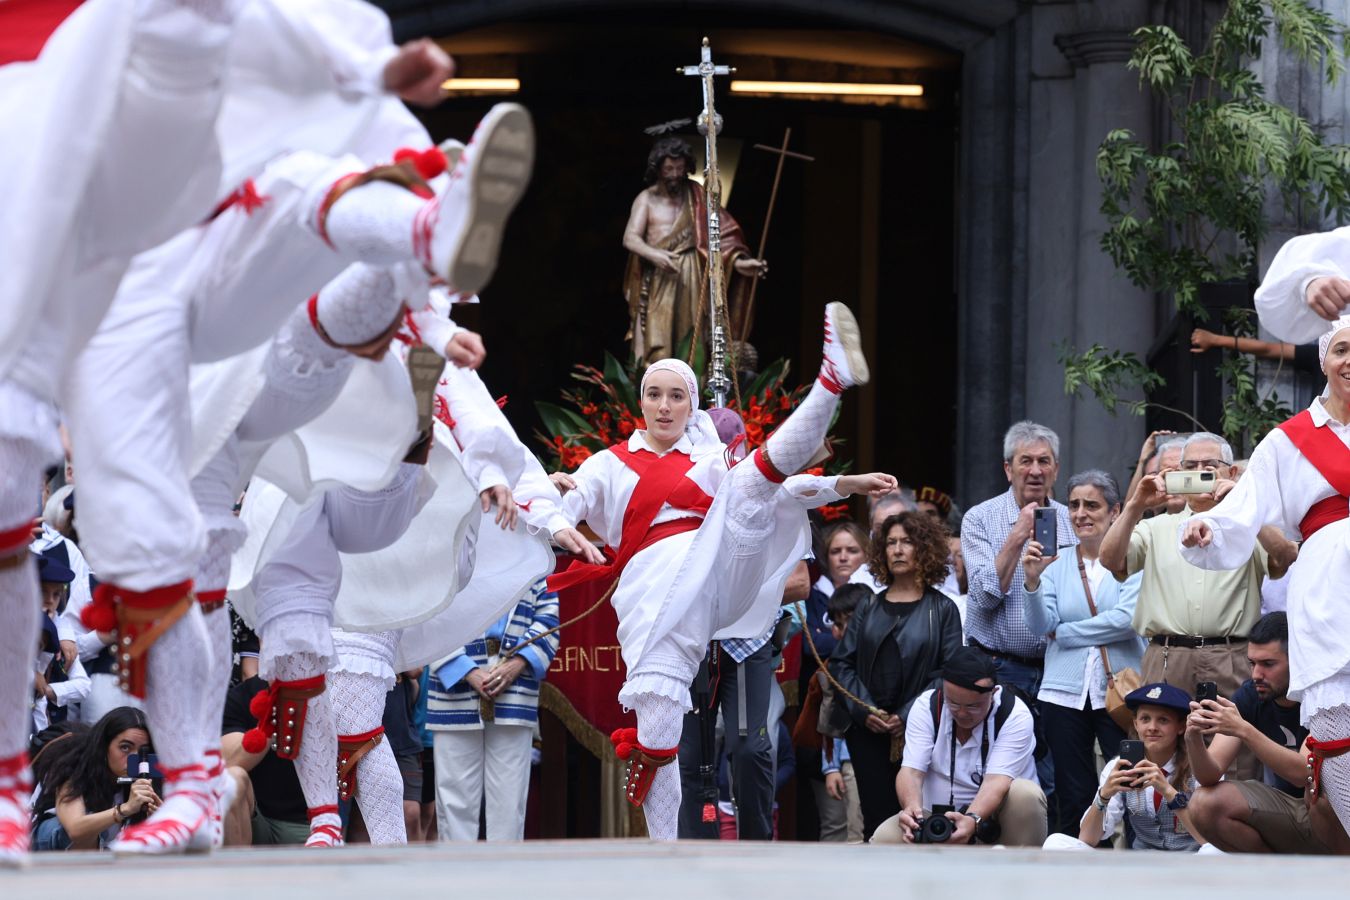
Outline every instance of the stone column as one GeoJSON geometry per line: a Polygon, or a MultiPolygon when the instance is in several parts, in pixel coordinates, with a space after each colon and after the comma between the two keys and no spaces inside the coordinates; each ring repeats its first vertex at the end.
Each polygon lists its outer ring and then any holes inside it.
{"type": "MultiPolygon", "coordinates": [[[[1095,165],[1096,151],[1110,129],[1127,128],[1148,145],[1152,131],[1152,98],[1125,64],[1135,44],[1130,32],[1142,20],[1126,23],[1116,18],[1135,4],[1122,4],[1096,18],[1108,17],[1107,25],[1056,36],[1055,43],[1074,68],[1077,157],[1070,188],[1077,194],[1077,217],[1072,342],[1080,352],[1096,341],[1111,349],[1134,352],[1143,360],[1156,333],[1153,295],[1134,286],[1099,246],[1106,222],[1099,211],[1101,188],[1095,165]]],[[[1114,416],[1104,410],[1094,396],[1084,396],[1067,404],[1069,421],[1067,433],[1061,433],[1063,477],[1088,467],[1102,467],[1119,477],[1128,477],[1145,434],[1143,419],[1121,410],[1114,416]]],[[[1065,403],[1062,393],[1058,396],[1035,396],[1029,410],[1031,416],[1065,403]]],[[[1037,365],[1059,366],[1052,348],[1043,347],[1037,365]]],[[[1093,17],[1080,13],[1080,23],[1093,17]]]]}

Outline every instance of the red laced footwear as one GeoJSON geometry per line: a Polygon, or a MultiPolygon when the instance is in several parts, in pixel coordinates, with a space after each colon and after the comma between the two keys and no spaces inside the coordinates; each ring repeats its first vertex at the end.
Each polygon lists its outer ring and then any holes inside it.
{"type": "Polygon", "coordinates": [[[862,351],[860,329],[850,309],[842,303],[832,302],[826,306],[822,365],[818,379],[822,385],[835,394],[839,394],[849,387],[865,385],[870,379],[869,367],[862,351]]]}
{"type": "Polygon", "coordinates": [[[30,848],[30,820],[28,804],[32,791],[31,777],[26,752],[4,759],[0,759],[0,866],[16,866],[26,864],[30,848]]]}
{"type": "Polygon", "coordinates": [[[617,758],[627,762],[624,780],[625,796],[632,806],[641,807],[655,777],[656,770],[675,761],[677,757],[678,747],[663,749],[647,748],[637,741],[637,728],[619,728],[611,734],[611,741],[617,758]]]}
{"type": "Polygon", "coordinates": [[[337,805],[327,805],[308,809],[311,830],[305,846],[323,848],[344,846],[337,805]]]}
{"type": "Polygon", "coordinates": [[[134,855],[161,855],[185,852],[206,852],[211,848],[213,831],[210,817],[216,802],[206,767],[198,763],[177,769],[165,769],[165,803],[145,821],[124,829],[110,847],[115,853],[134,855]]]}

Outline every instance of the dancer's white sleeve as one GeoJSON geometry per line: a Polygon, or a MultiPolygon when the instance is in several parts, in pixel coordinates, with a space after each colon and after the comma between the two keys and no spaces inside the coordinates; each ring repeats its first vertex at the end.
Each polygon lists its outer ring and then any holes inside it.
{"type": "Polygon", "coordinates": [[[1316,340],[1330,327],[1328,322],[1307,306],[1305,298],[1308,285],[1317,278],[1328,277],[1350,278],[1350,225],[1327,232],[1298,236],[1287,241],[1276,255],[1255,295],[1255,304],[1262,325],[1280,340],[1295,343],[1308,343],[1316,340]]]}
{"type": "Polygon", "coordinates": [[[783,484],[784,488],[808,510],[840,501],[846,498],[837,491],[838,476],[820,476],[801,474],[786,478],[783,484]]]}
{"type": "Polygon", "coordinates": [[[1277,443],[1289,439],[1277,429],[1271,431],[1254,451],[1247,469],[1232,490],[1210,511],[1194,515],[1190,521],[1203,521],[1211,528],[1212,540],[1207,547],[1185,547],[1180,545],[1180,536],[1187,522],[1178,525],[1178,546],[1183,559],[1195,567],[1211,570],[1234,570],[1246,565],[1257,547],[1257,540],[1260,529],[1267,524],[1277,525],[1288,534],[1298,534],[1293,524],[1286,521],[1282,491],[1277,443]]]}
{"type": "Polygon", "coordinates": [[[467,330],[456,324],[450,314],[450,303],[446,289],[437,287],[429,292],[427,305],[421,309],[410,310],[409,316],[422,342],[448,361],[446,348],[451,339],[459,332],[467,330]]]}
{"type": "Polygon", "coordinates": [[[474,371],[447,365],[443,374],[441,389],[453,423],[451,429],[461,448],[461,462],[468,476],[480,492],[499,485],[512,486],[524,470],[529,453],[520,442],[485,385],[474,371]]]}
{"type": "MultiPolygon", "coordinates": [[[[307,58],[320,61],[334,88],[340,92],[367,96],[384,93],[384,67],[397,53],[388,16],[372,4],[357,0],[256,0],[253,16],[272,17],[282,20],[292,34],[275,31],[278,38],[294,37],[308,51],[307,58]]],[[[290,58],[305,58],[295,47],[279,59],[273,59],[272,64],[284,69],[290,58]]]]}
{"type": "Polygon", "coordinates": [[[532,534],[542,531],[551,536],[561,530],[572,527],[572,523],[563,512],[563,499],[534,455],[529,453],[525,468],[515,487],[514,494],[527,527],[532,534]]]}

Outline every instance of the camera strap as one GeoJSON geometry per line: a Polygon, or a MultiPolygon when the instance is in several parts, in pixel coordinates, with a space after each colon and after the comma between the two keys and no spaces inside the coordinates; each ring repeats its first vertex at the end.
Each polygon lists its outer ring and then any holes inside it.
{"type": "MultiPolygon", "coordinates": [[[[949,806],[953,809],[957,809],[954,798],[954,788],[956,773],[956,762],[957,742],[955,736],[955,721],[948,712],[950,727],[949,806]]],[[[989,733],[990,728],[989,717],[993,715],[998,704],[991,704],[990,712],[982,723],[982,728],[979,773],[982,781],[987,762],[987,756],[990,748],[989,733]]],[[[943,695],[943,705],[945,708],[945,695],[943,695]]]]}

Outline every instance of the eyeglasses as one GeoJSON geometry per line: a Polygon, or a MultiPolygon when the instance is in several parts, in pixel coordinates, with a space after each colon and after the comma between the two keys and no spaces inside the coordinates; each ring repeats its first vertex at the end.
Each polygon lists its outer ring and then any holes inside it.
{"type": "Polygon", "coordinates": [[[1215,469],[1229,465],[1221,459],[1204,459],[1202,460],[1183,460],[1180,465],[1180,469],[1191,471],[1202,469],[1215,469]]]}

